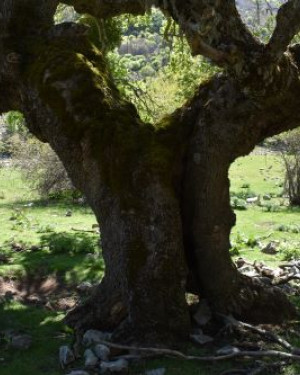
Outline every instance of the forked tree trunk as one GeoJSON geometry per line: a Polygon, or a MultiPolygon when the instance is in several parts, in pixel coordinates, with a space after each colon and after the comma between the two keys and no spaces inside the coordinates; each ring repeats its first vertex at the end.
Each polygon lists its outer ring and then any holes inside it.
{"type": "MultiPolygon", "coordinates": [[[[294,315],[295,311],[284,296],[274,289],[266,291],[261,285],[239,275],[229,256],[230,234],[235,218],[230,207],[228,171],[231,163],[239,156],[247,154],[263,138],[300,123],[300,117],[290,111],[298,106],[299,88],[298,82],[283,97],[274,92],[259,100],[246,96],[235,81],[226,77],[216,78],[201,87],[192,101],[157,125],[145,124],[139,118],[134,107],[123,100],[112,82],[101,55],[87,40],[82,27],[71,24],[59,26],[36,34],[34,30],[29,31],[27,42],[21,48],[17,41],[13,41],[24,57],[18,69],[17,81],[13,81],[17,94],[13,106],[25,114],[29,128],[38,138],[49,143],[62,160],[74,184],[84,193],[100,224],[103,253],[106,269],[104,278],[90,300],[69,314],[66,321],[72,326],[80,330],[95,328],[114,331],[115,340],[168,344],[187,339],[190,327],[190,317],[185,297],[188,273],[192,275],[193,291],[208,300],[215,312],[232,313],[248,318],[280,321],[294,315]],[[277,306],[276,316],[264,315],[271,307],[277,306]],[[277,110],[283,105],[291,110],[277,110]]],[[[21,5],[27,9],[27,1],[19,1],[21,5]]],[[[29,8],[34,7],[35,1],[31,0],[29,8]]]]}

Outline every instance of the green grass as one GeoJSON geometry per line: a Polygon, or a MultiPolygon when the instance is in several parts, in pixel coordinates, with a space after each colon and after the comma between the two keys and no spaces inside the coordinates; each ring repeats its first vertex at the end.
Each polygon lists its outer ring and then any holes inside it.
{"type": "Polygon", "coordinates": [[[10,375],[14,374],[23,375],[36,375],[40,374],[57,375],[61,374],[58,361],[58,349],[60,346],[70,342],[70,334],[66,333],[65,328],[62,322],[63,317],[63,313],[52,312],[39,307],[29,307],[19,303],[6,301],[8,302],[0,304],[0,331],[10,329],[30,334],[32,337],[32,347],[28,350],[17,350],[8,347],[3,337],[0,343],[1,360],[0,369],[1,375],[10,375]]]}
{"type": "MultiPolygon", "coordinates": [[[[90,231],[96,222],[94,215],[89,208],[75,205],[70,201],[42,201],[20,177],[18,172],[10,168],[0,169],[0,226],[1,230],[0,245],[0,252],[9,255],[11,259],[9,264],[0,264],[0,276],[23,278],[32,275],[59,277],[68,288],[82,281],[96,282],[103,276],[104,267],[100,249],[96,246],[92,252],[89,244],[97,242],[98,235],[79,231],[90,231]],[[78,248],[73,239],[80,237],[80,232],[87,236],[87,251],[83,248],[78,248]],[[19,252],[13,251],[11,245],[14,243],[24,243],[26,250],[19,252]],[[29,250],[32,245],[41,245],[45,245],[39,250],[29,250]],[[71,238],[60,238],[60,233],[69,233],[71,238]],[[50,239],[41,242],[42,236],[50,236],[50,239]],[[65,215],[68,210],[72,210],[72,216],[68,217],[65,215]],[[94,252],[93,256],[86,254],[94,252]]],[[[253,155],[239,159],[234,163],[230,171],[231,189],[232,195],[241,195],[248,191],[256,195],[271,195],[271,201],[262,201],[262,207],[255,205],[248,205],[245,211],[236,210],[237,222],[232,234],[232,242],[240,238],[239,255],[251,260],[263,260],[272,266],[283,260],[283,252],[276,255],[264,255],[254,244],[253,248],[244,244],[257,240],[266,244],[273,239],[284,245],[288,243],[300,247],[300,234],[289,230],[296,225],[300,225],[300,210],[287,207],[287,199],[281,197],[282,193],[283,170],[280,161],[275,155],[267,155],[253,155]],[[282,231],[277,230],[281,226],[287,229],[282,231]]],[[[43,374],[56,375],[69,373],[58,368],[58,347],[71,340],[62,322],[64,314],[48,310],[44,308],[4,299],[0,306],[0,332],[8,328],[24,331],[33,335],[33,346],[27,351],[19,351],[8,349],[4,340],[0,341],[0,357],[5,359],[0,363],[0,375],[38,375],[43,374]]],[[[240,362],[203,364],[169,359],[148,361],[130,370],[130,374],[141,374],[147,369],[167,368],[166,375],[210,375],[219,374],[226,369],[240,367],[240,362]]],[[[299,373],[299,367],[292,365],[285,369],[284,375],[292,375],[299,373]]],[[[197,355],[204,355],[206,350],[195,350],[197,355]]]]}
{"type": "MultiPolygon", "coordinates": [[[[7,254],[11,257],[10,264],[0,264],[0,275],[5,276],[26,275],[38,272],[44,275],[56,274],[63,275],[68,282],[79,282],[84,280],[95,281],[103,275],[103,263],[100,257],[96,262],[87,257],[87,252],[73,253],[67,247],[65,252],[57,254],[45,249],[30,252],[31,245],[40,246],[41,237],[53,232],[58,233],[68,232],[73,234],[74,238],[78,238],[80,233],[94,241],[98,240],[99,235],[85,232],[83,231],[91,231],[93,224],[96,224],[96,219],[90,208],[75,205],[67,201],[58,202],[44,201],[40,200],[35,192],[31,191],[29,187],[22,181],[18,172],[8,168],[2,168],[0,172],[0,213],[0,225],[1,229],[0,252],[7,254]],[[26,250],[21,252],[12,251],[12,243],[24,244],[26,250]],[[68,210],[72,211],[72,217],[65,216],[68,210]]],[[[100,249],[95,249],[98,254],[100,249]]]]}
{"type": "MultiPolygon", "coordinates": [[[[235,210],[237,221],[232,233],[232,243],[239,235],[248,238],[255,238],[265,244],[273,240],[280,242],[279,248],[283,248],[288,244],[300,248],[300,237],[299,233],[280,231],[278,229],[281,225],[289,226],[300,225],[300,208],[289,208],[287,198],[282,197],[283,190],[282,183],[284,177],[284,173],[281,161],[279,157],[272,154],[265,155],[251,155],[237,160],[232,166],[230,171],[231,191],[231,196],[249,189],[253,192],[255,196],[261,196],[261,207],[257,205],[247,205],[247,211],[235,210]],[[269,195],[272,200],[264,200],[263,195],[269,195]]],[[[262,260],[271,265],[276,265],[284,258],[281,252],[276,255],[265,255],[256,248],[252,249],[246,247],[240,251],[240,255],[250,260],[262,260]]]]}

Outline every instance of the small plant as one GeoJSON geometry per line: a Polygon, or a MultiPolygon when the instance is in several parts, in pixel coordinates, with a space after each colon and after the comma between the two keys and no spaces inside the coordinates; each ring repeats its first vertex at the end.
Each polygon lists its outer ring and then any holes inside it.
{"type": "Polygon", "coordinates": [[[84,253],[94,253],[97,247],[97,237],[86,233],[78,233],[74,234],[70,233],[62,232],[60,233],[56,233],[46,234],[41,236],[41,246],[49,248],[51,252],[56,254],[61,253],[69,253],[73,254],[84,253]]]}
{"type": "Polygon", "coordinates": [[[283,232],[294,233],[296,234],[300,233],[300,226],[299,226],[295,224],[293,225],[282,224],[277,227],[277,231],[283,232]]]}
{"type": "Polygon", "coordinates": [[[31,222],[22,209],[16,208],[15,208],[10,218],[11,221],[14,221],[14,223],[12,227],[12,230],[23,231],[26,229],[30,229],[31,227],[31,222]]]}
{"type": "Polygon", "coordinates": [[[243,183],[241,187],[243,189],[249,189],[250,187],[250,183],[243,183]]]}
{"type": "Polygon", "coordinates": [[[231,201],[231,205],[233,209],[240,210],[247,210],[247,208],[246,201],[242,199],[240,199],[237,197],[233,197],[231,201]]]}
{"type": "Polygon", "coordinates": [[[230,254],[233,256],[239,255],[241,250],[245,250],[247,248],[253,249],[257,246],[259,245],[259,240],[258,238],[253,236],[253,235],[247,238],[242,234],[238,232],[236,236],[232,241],[232,245],[230,250],[230,254]]]}
{"type": "Polygon", "coordinates": [[[37,233],[50,233],[55,231],[55,229],[53,225],[48,224],[48,225],[43,226],[39,226],[37,229],[37,233]]]}
{"type": "Polygon", "coordinates": [[[248,198],[252,198],[257,196],[257,194],[248,187],[246,188],[242,188],[244,189],[236,192],[232,192],[231,195],[233,197],[234,197],[245,200],[248,198]]]}
{"type": "Polygon", "coordinates": [[[298,245],[294,244],[290,244],[281,249],[281,252],[283,260],[289,261],[299,259],[300,257],[300,251],[299,242],[298,245]]]}
{"type": "Polygon", "coordinates": [[[262,206],[264,211],[267,212],[279,212],[280,210],[280,206],[276,205],[272,203],[268,203],[262,206]]]}

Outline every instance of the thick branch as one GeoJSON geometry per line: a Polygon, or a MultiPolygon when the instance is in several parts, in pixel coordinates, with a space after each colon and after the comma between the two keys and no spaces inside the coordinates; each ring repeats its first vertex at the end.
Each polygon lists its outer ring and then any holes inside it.
{"type": "Polygon", "coordinates": [[[91,1],[81,0],[65,0],[64,2],[75,7],[79,13],[88,13],[99,18],[106,18],[126,13],[135,14],[144,14],[151,6],[155,6],[159,8],[166,14],[171,16],[179,25],[186,36],[194,55],[200,54],[208,58],[218,65],[229,66],[236,71],[241,69],[236,66],[248,61],[250,55],[258,49],[260,45],[247,28],[242,21],[236,8],[234,0],[221,1],[203,0],[189,0],[184,2],[177,0],[95,0],[91,1]]]}
{"type": "Polygon", "coordinates": [[[126,13],[135,15],[139,15],[144,14],[147,9],[148,2],[141,0],[118,0],[120,1],[112,0],[64,0],[63,3],[74,6],[75,10],[79,13],[87,13],[99,18],[108,18],[116,16],[126,13]]]}
{"type": "Polygon", "coordinates": [[[271,58],[274,62],[279,60],[287,49],[293,38],[300,30],[300,0],[290,0],[283,4],[280,8],[277,15],[276,23],[276,27],[270,40],[267,46],[267,50],[271,58]]]}

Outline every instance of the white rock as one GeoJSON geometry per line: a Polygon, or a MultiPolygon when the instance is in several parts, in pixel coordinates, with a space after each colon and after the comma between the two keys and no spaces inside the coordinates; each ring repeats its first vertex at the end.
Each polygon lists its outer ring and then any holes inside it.
{"type": "Polygon", "coordinates": [[[102,344],[98,344],[94,347],[94,351],[97,357],[102,361],[108,361],[108,360],[110,353],[110,349],[106,346],[102,344]]]}
{"type": "Polygon", "coordinates": [[[61,346],[59,350],[59,361],[62,368],[71,363],[75,360],[75,357],[73,351],[67,346],[61,346]]]}
{"type": "Polygon", "coordinates": [[[117,359],[119,360],[108,362],[104,362],[106,361],[101,362],[100,367],[101,373],[105,373],[108,371],[113,373],[114,372],[118,372],[127,371],[128,369],[128,362],[124,359],[117,359]]]}
{"type": "Polygon", "coordinates": [[[247,197],[246,202],[250,204],[258,202],[259,198],[257,197],[250,197],[252,198],[248,198],[247,197]]]}
{"type": "Polygon", "coordinates": [[[158,369],[149,370],[145,372],[145,375],[164,375],[166,373],[166,369],[164,368],[156,368],[158,369]]]}
{"type": "Polygon", "coordinates": [[[249,265],[245,265],[247,266],[244,266],[238,269],[239,272],[244,275],[251,277],[259,276],[259,273],[254,269],[255,268],[249,265]]]}
{"type": "Polygon", "coordinates": [[[278,251],[277,249],[279,245],[279,242],[275,241],[272,241],[270,242],[261,250],[263,253],[273,255],[278,253],[278,251]]]}
{"type": "Polygon", "coordinates": [[[205,299],[201,299],[197,307],[197,311],[193,316],[193,318],[198,325],[203,326],[207,324],[210,320],[212,316],[211,310],[206,300],[205,299]]]}
{"type": "Polygon", "coordinates": [[[88,349],[84,351],[85,365],[87,367],[93,367],[97,365],[99,361],[98,357],[95,355],[91,349],[88,349]]]}
{"type": "Polygon", "coordinates": [[[192,340],[193,341],[198,344],[203,345],[210,342],[214,341],[215,340],[211,337],[207,335],[203,334],[202,330],[198,329],[195,333],[191,334],[190,337],[192,340]]]}
{"type": "Polygon", "coordinates": [[[83,345],[89,346],[89,345],[101,343],[103,341],[109,341],[111,337],[111,334],[107,332],[104,332],[96,330],[90,330],[86,331],[83,337],[83,345]]]}
{"type": "Polygon", "coordinates": [[[221,348],[220,349],[216,351],[217,355],[223,356],[224,355],[228,355],[240,352],[240,350],[238,348],[230,346],[226,346],[221,348]]]}
{"type": "Polygon", "coordinates": [[[29,348],[31,346],[32,342],[32,338],[30,335],[24,334],[16,334],[11,337],[11,341],[9,345],[14,348],[16,349],[20,349],[24,350],[29,348]]]}

